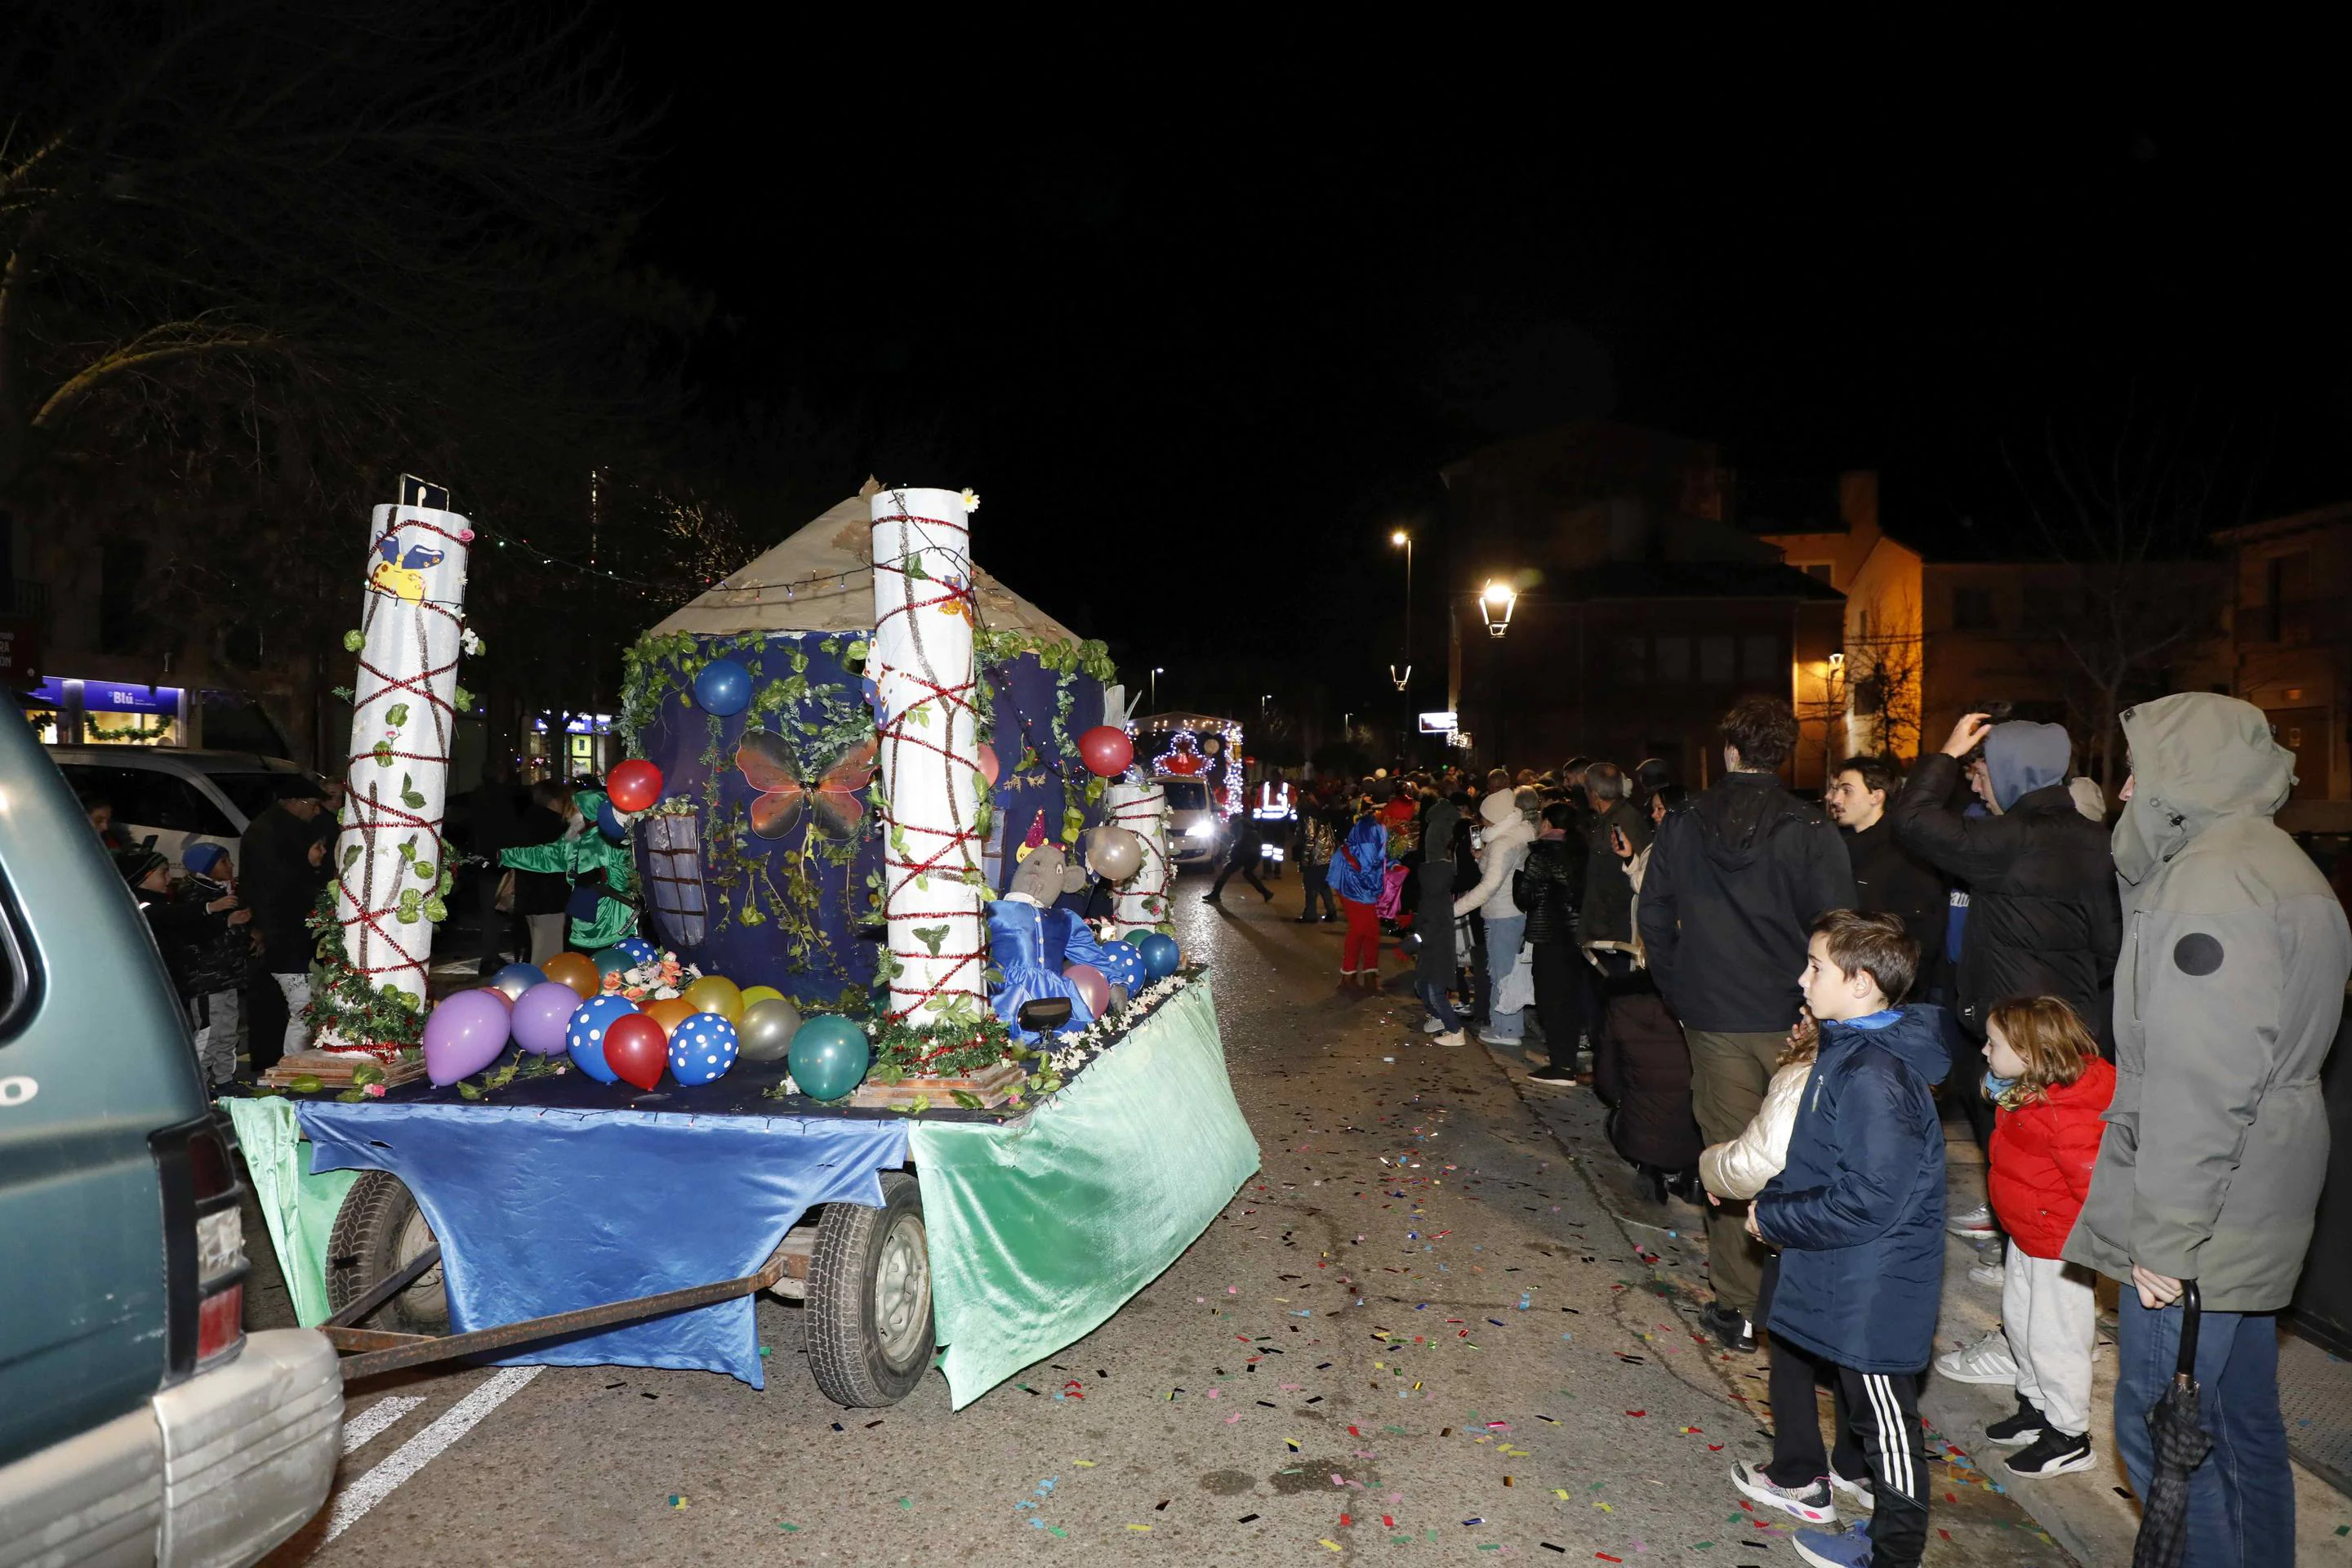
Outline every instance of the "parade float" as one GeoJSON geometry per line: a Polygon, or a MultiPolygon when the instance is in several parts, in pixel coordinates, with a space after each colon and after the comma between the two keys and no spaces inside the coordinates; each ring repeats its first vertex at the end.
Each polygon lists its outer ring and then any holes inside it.
{"type": "Polygon", "coordinates": [[[428,998],[430,936],[450,879],[438,827],[461,653],[480,651],[463,624],[467,520],[419,505],[375,509],[359,630],[350,795],[319,916],[312,1050],[289,1057],[260,1096],[228,1100],[299,1317],[337,1339],[352,1378],[461,1355],[532,1363],[691,1366],[762,1383],[751,1299],[762,1289],[805,1302],[812,1372],[837,1403],[881,1405],[905,1396],[938,1356],[957,1406],[1098,1325],[1191,1244],[1258,1163],[1226,1078],[1211,993],[1170,931],[1168,809],[1107,658],[980,570],[971,552],[972,495],[869,485],[664,621],[627,652],[622,723],[631,756],[575,801],[591,825],[567,843],[507,852],[507,865],[572,878],[572,951],[541,967],[514,963],[486,985],[428,998]]]}

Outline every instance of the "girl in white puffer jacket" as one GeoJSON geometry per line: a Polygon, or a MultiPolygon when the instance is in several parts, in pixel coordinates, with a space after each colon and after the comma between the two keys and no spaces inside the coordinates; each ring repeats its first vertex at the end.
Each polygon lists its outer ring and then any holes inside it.
{"type": "MultiPolygon", "coordinates": [[[[1836,1518],[1833,1485],[1866,1511],[1870,1502],[1869,1471],[1841,1394],[1836,1405],[1836,1448],[1826,1455],[1815,1409],[1815,1363],[1802,1352],[1770,1337],[1769,1389],[1774,1425],[1774,1454],[1766,1467],[1736,1460],[1731,1470],[1734,1485],[1744,1495],[1811,1523],[1827,1523],[1836,1518]]],[[[1700,1174],[1711,1203],[1750,1200],[1783,1168],[1797,1113],[1811,1079],[1818,1043],[1816,1026],[1808,1014],[1793,1028],[1759,1112],[1737,1138],[1707,1147],[1700,1155],[1700,1174]]],[[[1767,1329],[1780,1269],[1777,1250],[1764,1268],[1755,1321],[1767,1329]]]]}

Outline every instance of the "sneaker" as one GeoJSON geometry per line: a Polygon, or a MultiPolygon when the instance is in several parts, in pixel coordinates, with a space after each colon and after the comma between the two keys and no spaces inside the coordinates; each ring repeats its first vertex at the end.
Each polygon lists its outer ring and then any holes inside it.
{"type": "Polygon", "coordinates": [[[1702,1324],[1725,1350],[1741,1353],[1752,1353],[1756,1347],[1753,1326],[1746,1316],[1717,1302],[1709,1304],[1702,1312],[1702,1324]]]}
{"type": "Polygon", "coordinates": [[[1993,1443],[2012,1447],[2028,1444],[2039,1438],[2049,1427],[2046,1415],[2021,1394],[2017,1399],[2018,1409],[2014,1414],[1991,1424],[1986,1428],[1986,1437],[1993,1443]]]}
{"type": "Polygon", "coordinates": [[[1505,1037],[1498,1035],[1488,1029],[1482,1028],[1477,1032],[1480,1042],[1490,1046],[1516,1047],[1522,1044],[1521,1038],[1517,1037],[1505,1037]]]}
{"type": "Polygon", "coordinates": [[[1432,1016],[1425,1019],[1422,1026],[1423,1032],[1430,1034],[1437,1034],[1445,1032],[1446,1026],[1438,1017],[1432,1016]]]}
{"type": "Polygon", "coordinates": [[[1763,1467],[1735,1460],[1730,1474],[1736,1489],[1749,1499],[1788,1513],[1804,1522],[1817,1524],[1834,1523],[1837,1517],[1832,1495],[1827,1481],[1818,1478],[1803,1489],[1784,1488],[1772,1481],[1763,1467]]]}
{"type": "Polygon", "coordinates": [[[1979,1263],[1971,1265],[1968,1270],[1968,1278],[1974,1283],[1994,1289],[2003,1288],[2005,1281],[2005,1266],[1997,1261],[1990,1263],[1979,1263]]]}
{"type": "Polygon", "coordinates": [[[1990,1384],[2015,1384],[2019,1369],[2009,1347],[2005,1333],[1998,1327],[1971,1346],[1937,1357],[1934,1367],[1942,1375],[1957,1382],[1990,1384]]]}
{"type": "Polygon", "coordinates": [[[1450,1048],[1462,1047],[1465,1042],[1466,1037],[1463,1031],[1457,1029],[1440,1033],[1433,1038],[1432,1044],[1450,1048]]]}
{"type": "Polygon", "coordinates": [[[2011,1474],[2029,1479],[2042,1479],[2089,1469],[2095,1462],[2088,1433],[2071,1435],[2048,1427],[2029,1446],[2005,1461],[2005,1467],[2011,1474]]]}
{"type": "Polygon", "coordinates": [[[1873,1556],[1867,1520],[1850,1524],[1843,1533],[1822,1531],[1799,1531],[1790,1541],[1800,1558],[1815,1568],[1869,1568],[1873,1556]]]}
{"type": "Polygon", "coordinates": [[[1850,1478],[1832,1472],[1828,1480],[1835,1492],[1843,1494],[1851,1504],[1866,1512],[1874,1507],[1874,1494],[1871,1479],[1866,1476],[1860,1478],[1850,1478]]]}
{"type": "Polygon", "coordinates": [[[1989,1205],[1979,1203],[1972,1208],[1949,1216],[1946,1228],[1949,1234],[1966,1239],[1979,1241],[1990,1239],[1997,1234],[1989,1205]]]}
{"type": "Polygon", "coordinates": [[[1575,1080],[1570,1073],[1555,1064],[1546,1064],[1530,1069],[1527,1076],[1530,1082],[1561,1086],[1572,1085],[1575,1080]]]}

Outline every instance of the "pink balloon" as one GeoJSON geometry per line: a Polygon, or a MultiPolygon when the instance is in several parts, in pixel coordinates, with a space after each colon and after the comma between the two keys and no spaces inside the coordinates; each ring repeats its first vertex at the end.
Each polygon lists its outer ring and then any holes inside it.
{"type": "Polygon", "coordinates": [[[428,1077],[435,1085],[445,1087],[484,1069],[498,1058],[509,1039],[509,1009],[475,989],[446,996],[428,1016],[423,1032],[423,1053],[428,1077]]]}
{"type": "Polygon", "coordinates": [[[545,981],[529,987],[513,1004],[511,1026],[514,1040],[524,1051],[551,1056],[565,1054],[567,1047],[567,1030],[572,1015],[583,1003],[578,991],[560,981],[545,981]]]}
{"type": "Polygon", "coordinates": [[[1001,763],[992,745],[982,742],[977,749],[977,768],[985,782],[992,788],[998,781],[1001,771],[1001,763]]]}
{"type": "Polygon", "coordinates": [[[1097,1018],[1103,1016],[1109,1005],[1111,989],[1108,982],[1099,970],[1089,964],[1079,963],[1066,966],[1063,975],[1075,985],[1085,1001],[1090,1013],[1097,1018]]]}
{"type": "Polygon", "coordinates": [[[484,986],[472,989],[478,992],[497,998],[500,1004],[510,1011],[512,1006],[512,999],[503,991],[495,986],[484,986]]]}

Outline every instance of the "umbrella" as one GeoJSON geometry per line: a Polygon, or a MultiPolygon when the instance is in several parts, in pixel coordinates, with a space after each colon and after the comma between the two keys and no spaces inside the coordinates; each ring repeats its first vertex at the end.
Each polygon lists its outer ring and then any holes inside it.
{"type": "Polygon", "coordinates": [[[2143,1521],[2136,1542],[2132,1568],[2179,1568],[2185,1554],[2190,1474],[2212,1448],[2213,1439],[2200,1425],[2200,1392],[2194,1374],[2201,1306],[2196,1281],[2183,1281],[2183,1318],[2175,1378],[2145,1416],[2152,1442],[2153,1468],[2143,1500],[2143,1521]]]}

